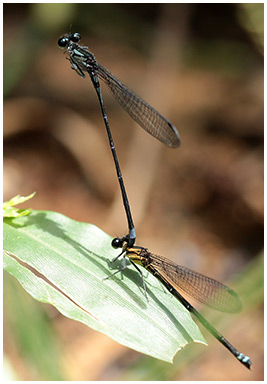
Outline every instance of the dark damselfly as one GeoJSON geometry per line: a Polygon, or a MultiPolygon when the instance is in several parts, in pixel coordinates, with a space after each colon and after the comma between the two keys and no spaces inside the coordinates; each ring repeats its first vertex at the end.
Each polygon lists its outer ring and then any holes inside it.
{"type": "Polygon", "coordinates": [[[136,265],[141,265],[159,280],[175,298],[177,298],[184,307],[197,318],[200,323],[222,344],[245,366],[250,369],[252,363],[249,357],[240,352],[225,338],[179,293],[180,290],[194,299],[211,307],[222,312],[235,313],[240,311],[242,307],[240,300],[235,291],[230,288],[211,278],[194,271],[188,268],[176,264],[164,257],[151,253],[145,248],[136,246],[128,247],[127,237],[113,238],[112,245],[114,249],[122,248],[122,252],[111,261],[115,261],[121,256],[123,256],[122,268],[111,274],[108,278],[125,269],[126,267],[126,255],[131,263],[141,275],[144,289],[146,295],[146,288],[141,269],[136,265]]]}
{"type": "Polygon", "coordinates": [[[105,125],[114,161],[119,182],[128,223],[129,233],[127,239],[129,247],[135,244],[136,235],[131,212],[129,203],[115,148],[113,139],[109,125],[100,87],[99,78],[104,81],[109,88],[113,96],[129,115],[144,129],[153,136],[168,146],[174,148],[180,146],[180,138],[177,130],[171,122],[164,117],[156,110],[138,96],[131,91],[124,85],[109,71],[97,62],[93,54],[89,52],[86,46],[80,46],[78,43],[81,37],[79,33],[66,34],[58,40],[59,47],[65,49],[69,57],[72,67],[81,77],[85,77],[85,72],[88,73],[95,89],[100,103],[101,110],[105,125]]]}
{"type": "Polygon", "coordinates": [[[143,273],[137,265],[141,265],[151,273],[166,287],[169,292],[179,300],[184,307],[198,319],[201,324],[245,366],[249,369],[252,364],[250,358],[236,349],[178,292],[180,290],[199,301],[216,309],[227,312],[238,312],[241,308],[241,303],[236,293],[231,289],[215,280],[181,266],[175,264],[166,258],[150,253],[146,248],[134,246],[136,235],[130,208],[110,128],[100,88],[99,77],[107,84],[114,97],[130,116],[144,129],[169,147],[175,148],[180,145],[180,139],[177,129],[163,116],[143,100],[131,91],[106,69],[97,62],[93,54],[84,46],[78,44],[81,37],[78,33],[66,34],[57,41],[60,48],[66,48],[72,67],[81,77],[85,77],[85,71],[89,74],[97,94],[100,104],[102,114],[107,132],[121,190],[124,205],[128,222],[129,234],[121,238],[114,238],[111,245],[115,248],[122,248],[122,251],[112,262],[123,256],[122,268],[113,273],[110,277],[126,268],[126,256],[141,275],[144,289],[146,295],[146,288],[143,277],[143,273]]]}

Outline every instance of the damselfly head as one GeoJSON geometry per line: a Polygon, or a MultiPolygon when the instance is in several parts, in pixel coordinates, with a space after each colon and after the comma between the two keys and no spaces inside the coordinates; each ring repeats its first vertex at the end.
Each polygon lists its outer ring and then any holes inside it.
{"type": "Polygon", "coordinates": [[[58,40],[58,45],[59,47],[64,49],[65,48],[72,42],[77,43],[80,41],[81,37],[81,35],[80,34],[75,32],[75,33],[70,34],[62,37],[58,40]]]}
{"type": "Polygon", "coordinates": [[[114,238],[111,243],[112,247],[116,249],[124,247],[123,246],[123,244],[125,240],[122,238],[114,238]]]}

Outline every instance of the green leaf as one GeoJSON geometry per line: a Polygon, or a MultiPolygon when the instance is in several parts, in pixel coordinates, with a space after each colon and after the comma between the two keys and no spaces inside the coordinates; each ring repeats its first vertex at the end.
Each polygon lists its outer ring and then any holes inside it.
{"type": "Polygon", "coordinates": [[[111,246],[111,237],[93,225],[77,222],[55,212],[39,211],[34,211],[28,216],[24,216],[13,219],[4,219],[4,269],[15,277],[29,294],[39,301],[52,304],[64,315],[70,318],[81,322],[107,335],[121,344],[164,361],[171,362],[177,351],[192,341],[206,343],[186,309],[168,292],[163,288],[154,276],[144,271],[149,301],[145,297],[142,287],[141,277],[131,264],[123,273],[103,280],[122,265],[119,259],[114,265],[108,261],[118,255],[118,250],[114,250],[111,246]]]}
{"type": "Polygon", "coordinates": [[[15,205],[23,203],[28,200],[34,197],[35,196],[35,192],[32,193],[32,194],[25,197],[23,196],[18,195],[12,198],[8,201],[3,203],[3,217],[16,217],[25,216],[31,213],[31,209],[19,209],[14,207],[15,205]]]}

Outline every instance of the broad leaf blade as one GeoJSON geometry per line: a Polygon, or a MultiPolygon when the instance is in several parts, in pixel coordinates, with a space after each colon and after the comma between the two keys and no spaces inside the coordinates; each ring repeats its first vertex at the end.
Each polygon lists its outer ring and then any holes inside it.
{"type": "Polygon", "coordinates": [[[111,237],[93,225],[77,222],[55,212],[33,211],[30,215],[17,218],[4,220],[4,265],[6,270],[19,280],[21,284],[35,299],[54,305],[61,313],[70,318],[82,322],[96,330],[104,333],[118,342],[133,349],[165,361],[171,362],[177,351],[191,341],[206,343],[186,309],[172,296],[168,293],[152,275],[145,273],[149,302],[145,298],[142,288],[140,276],[131,265],[124,272],[108,279],[104,279],[120,266],[120,261],[114,266],[108,262],[119,253],[111,247],[111,237]]]}

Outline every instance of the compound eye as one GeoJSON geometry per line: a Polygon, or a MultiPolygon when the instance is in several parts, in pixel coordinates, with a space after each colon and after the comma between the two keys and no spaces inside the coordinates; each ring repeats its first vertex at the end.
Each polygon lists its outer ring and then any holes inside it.
{"type": "Polygon", "coordinates": [[[116,249],[121,248],[122,248],[123,243],[121,239],[117,238],[114,238],[111,243],[112,247],[116,249]]]}
{"type": "Polygon", "coordinates": [[[70,39],[69,41],[69,37],[63,37],[59,39],[58,42],[58,46],[61,48],[66,48],[66,47],[69,43],[70,39]]]}
{"type": "Polygon", "coordinates": [[[70,40],[76,43],[78,43],[80,41],[81,37],[82,36],[78,33],[74,33],[70,36],[70,40]]]}

